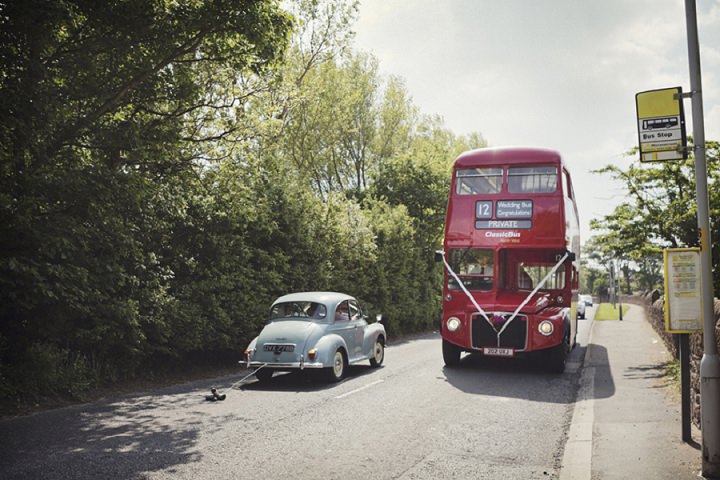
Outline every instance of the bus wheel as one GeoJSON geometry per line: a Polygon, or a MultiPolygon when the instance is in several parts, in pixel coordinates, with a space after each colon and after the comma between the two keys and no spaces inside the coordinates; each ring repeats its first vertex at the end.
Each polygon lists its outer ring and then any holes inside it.
{"type": "Polygon", "coordinates": [[[446,366],[450,367],[454,367],[459,365],[461,353],[461,349],[447,340],[443,339],[442,342],[442,349],[444,362],[446,366]]]}
{"type": "Polygon", "coordinates": [[[550,372],[561,374],[565,371],[566,362],[569,352],[569,346],[568,342],[565,338],[561,344],[548,350],[547,367],[550,372]]]}

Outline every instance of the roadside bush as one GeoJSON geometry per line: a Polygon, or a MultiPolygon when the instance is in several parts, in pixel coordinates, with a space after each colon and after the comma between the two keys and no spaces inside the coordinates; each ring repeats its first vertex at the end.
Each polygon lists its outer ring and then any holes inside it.
{"type": "Polygon", "coordinates": [[[34,343],[26,351],[26,356],[4,369],[0,389],[2,397],[20,399],[25,401],[29,398],[36,399],[50,395],[75,400],[83,400],[91,390],[97,387],[101,374],[100,369],[81,354],[47,343],[34,343]]]}

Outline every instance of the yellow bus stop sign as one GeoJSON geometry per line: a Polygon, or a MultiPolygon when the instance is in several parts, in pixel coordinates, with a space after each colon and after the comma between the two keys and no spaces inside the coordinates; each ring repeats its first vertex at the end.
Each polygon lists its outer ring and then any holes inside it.
{"type": "Polygon", "coordinates": [[[659,161],[687,159],[687,144],[681,86],[643,92],[636,94],[636,101],[640,156],[641,161],[659,161]]]}

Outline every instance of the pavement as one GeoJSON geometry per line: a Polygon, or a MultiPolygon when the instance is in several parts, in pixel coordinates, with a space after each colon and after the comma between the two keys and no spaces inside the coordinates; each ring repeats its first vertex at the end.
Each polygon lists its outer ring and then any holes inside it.
{"type": "Polygon", "coordinates": [[[574,410],[560,476],[560,480],[655,479],[681,480],[701,478],[702,461],[700,445],[701,433],[693,424],[691,442],[682,441],[680,390],[666,374],[665,366],[673,359],[661,339],[646,319],[643,306],[631,304],[622,321],[616,320],[593,321],[586,351],[577,401],[574,410]]]}

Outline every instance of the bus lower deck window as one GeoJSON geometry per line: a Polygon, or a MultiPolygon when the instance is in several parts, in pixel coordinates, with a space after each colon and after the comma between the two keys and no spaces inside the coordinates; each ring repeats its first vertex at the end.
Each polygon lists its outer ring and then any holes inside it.
{"type": "MultiPolygon", "coordinates": [[[[453,270],[459,277],[465,287],[469,290],[480,290],[485,291],[493,289],[494,279],[494,253],[492,249],[466,248],[468,249],[451,249],[449,252],[449,262],[453,270]]],[[[451,276],[448,280],[448,287],[452,290],[461,288],[451,276]]]]}
{"type": "MultiPolygon", "coordinates": [[[[519,262],[517,266],[517,289],[531,290],[541,282],[550,272],[554,266],[553,264],[527,263],[519,262]]],[[[548,278],[546,282],[542,287],[543,290],[560,290],[565,288],[565,271],[559,268],[553,275],[548,278]]]]}

